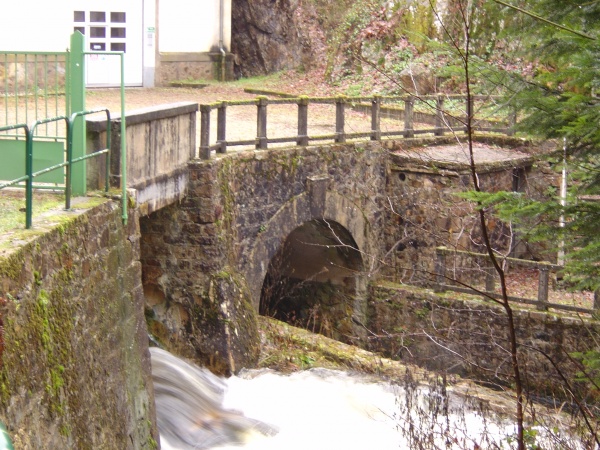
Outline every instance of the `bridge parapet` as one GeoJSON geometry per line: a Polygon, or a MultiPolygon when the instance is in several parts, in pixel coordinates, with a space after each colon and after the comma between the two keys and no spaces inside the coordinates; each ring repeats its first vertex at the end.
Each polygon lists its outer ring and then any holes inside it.
{"type": "MultiPolygon", "coordinates": [[[[195,157],[196,121],[197,103],[189,102],[179,102],[130,111],[126,113],[127,167],[127,180],[121,180],[120,117],[116,117],[112,124],[111,155],[110,173],[112,186],[120,186],[124,181],[139,206],[141,213],[145,215],[180,200],[184,197],[188,181],[187,163],[195,157]]],[[[106,124],[98,120],[87,120],[88,148],[94,149],[104,141],[106,132],[106,124]]]]}
{"type": "Polygon", "coordinates": [[[442,136],[451,133],[465,133],[469,129],[481,132],[490,132],[512,135],[516,119],[513,111],[498,103],[498,98],[490,96],[444,95],[426,96],[391,96],[349,97],[344,96],[330,97],[297,97],[271,98],[262,94],[254,100],[224,101],[201,105],[200,136],[200,159],[210,159],[212,152],[226,153],[228,147],[251,146],[263,150],[268,148],[270,144],[292,143],[299,146],[306,146],[312,143],[327,141],[341,144],[350,140],[370,139],[374,141],[394,137],[412,138],[418,135],[442,136]],[[233,107],[246,107],[256,105],[257,136],[246,136],[242,139],[227,140],[227,111],[233,107]],[[273,137],[268,135],[268,105],[283,105],[297,108],[297,134],[273,137]],[[318,134],[309,131],[310,118],[309,109],[332,108],[330,133],[318,134]],[[359,130],[350,130],[347,121],[347,110],[354,110],[371,116],[370,129],[363,127],[359,130]],[[211,121],[213,111],[217,111],[216,140],[211,139],[211,121]],[[383,119],[388,119],[385,127],[383,119]]]}

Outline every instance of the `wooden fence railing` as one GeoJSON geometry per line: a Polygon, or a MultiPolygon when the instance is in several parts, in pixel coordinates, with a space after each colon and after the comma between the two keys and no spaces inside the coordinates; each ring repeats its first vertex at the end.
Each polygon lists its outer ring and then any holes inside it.
{"type": "MultiPolygon", "coordinates": [[[[436,274],[437,278],[435,289],[440,292],[449,291],[478,295],[500,299],[501,295],[495,291],[495,283],[496,273],[492,267],[488,254],[483,254],[449,249],[445,247],[439,247],[435,250],[437,255],[436,264],[436,274]],[[454,278],[447,275],[447,259],[450,255],[454,257],[461,257],[467,260],[476,259],[483,262],[482,266],[486,273],[485,286],[480,292],[463,284],[453,284],[454,278]]],[[[592,309],[571,305],[552,303],[548,301],[550,273],[556,273],[564,268],[561,266],[547,262],[533,261],[507,257],[498,258],[506,261],[513,267],[535,268],[538,272],[538,292],[537,299],[530,299],[521,297],[509,296],[509,301],[524,304],[534,305],[539,311],[546,311],[550,308],[565,311],[595,315],[600,309],[600,302],[596,292],[592,309]]]]}
{"type": "MultiPolygon", "coordinates": [[[[472,96],[469,103],[464,95],[439,95],[437,96],[409,97],[375,96],[369,97],[326,97],[270,98],[261,95],[254,100],[224,101],[200,105],[201,116],[200,123],[200,159],[210,159],[212,150],[218,153],[226,153],[228,147],[239,146],[253,146],[257,149],[267,149],[270,143],[294,143],[299,146],[307,146],[310,142],[332,140],[337,143],[343,143],[350,139],[368,138],[372,140],[380,140],[385,137],[399,137],[410,138],[420,134],[432,134],[439,137],[449,132],[466,132],[466,117],[458,117],[445,111],[444,103],[448,100],[463,101],[465,112],[474,111],[474,102],[491,101],[491,96],[472,96]],[[228,141],[226,137],[227,123],[227,111],[230,107],[256,105],[257,135],[245,140],[228,141]],[[297,105],[297,135],[270,139],[267,134],[268,105],[297,105]],[[335,105],[335,133],[326,135],[308,136],[308,113],[310,104],[324,104],[335,105]],[[371,121],[371,131],[348,133],[345,128],[346,108],[364,108],[370,109],[371,121]],[[381,131],[382,110],[389,116],[390,110],[395,110],[395,119],[403,118],[403,128],[396,130],[381,131]],[[217,111],[216,143],[211,145],[210,135],[211,123],[211,113],[217,111]],[[423,113],[415,112],[415,104],[421,102],[434,113],[427,114],[432,120],[423,121],[423,113]],[[434,123],[431,128],[415,129],[415,123],[434,123]],[[381,108],[386,103],[400,104],[404,107],[381,108]]],[[[516,116],[510,113],[506,122],[480,121],[475,123],[475,130],[486,132],[495,132],[512,135],[516,116]]]]}

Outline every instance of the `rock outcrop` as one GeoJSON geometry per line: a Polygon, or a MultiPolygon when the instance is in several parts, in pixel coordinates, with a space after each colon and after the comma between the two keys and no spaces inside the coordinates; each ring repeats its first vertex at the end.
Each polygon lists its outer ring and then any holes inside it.
{"type": "Polygon", "coordinates": [[[311,66],[324,46],[324,38],[321,29],[316,25],[317,21],[314,8],[297,0],[234,0],[232,7],[232,51],[235,55],[235,73],[237,77],[253,76],[276,72],[285,69],[303,69],[311,66]]]}

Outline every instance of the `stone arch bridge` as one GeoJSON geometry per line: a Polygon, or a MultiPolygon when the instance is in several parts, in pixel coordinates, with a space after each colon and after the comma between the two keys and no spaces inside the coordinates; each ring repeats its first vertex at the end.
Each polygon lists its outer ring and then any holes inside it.
{"type": "MultiPolygon", "coordinates": [[[[133,184],[140,210],[142,279],[151,332],[172,350],[228,373],[251,363],[257,357],[258,341],[255,315],[261,312],[349,342],[362,338],[368,326],[367,307],[369,283],[379,279],[426,284],[434,270],[435,246],[451,242],[469,249],[474,238],[469,229],[469,206],[456,200],[455,193],[469,188],[468,168],[458,154],[462,151],[449,136],[395,141],[359,142],[226,153],[207,160],[192,159],[169,175],[154,176],[158,188],[147,180],[133,184]],[[148,200],[147,192],[173,192],[172,185],[179,187],[169,201],[148,200]]],[[[489,138],[478,147],[481,157],[477,166],[483,183],[491,189],[522,189],[533,160],[515,138],[489,138]]]]}

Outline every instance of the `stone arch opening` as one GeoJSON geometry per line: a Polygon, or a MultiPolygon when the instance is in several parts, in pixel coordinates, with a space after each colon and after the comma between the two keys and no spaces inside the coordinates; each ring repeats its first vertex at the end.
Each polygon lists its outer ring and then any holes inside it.
{"type": "Polygon", "coordinates": [[[361,334],[355,329],[362,322],[366,283],[362,256],[354,239],[349,231],[337,222],[323,219],[313,219],[294,229],[280,246],[270,261],[267,272],[262,285],[259,308],[260,314],[275,318],[339,340],[350,341],[361,334]]]}

